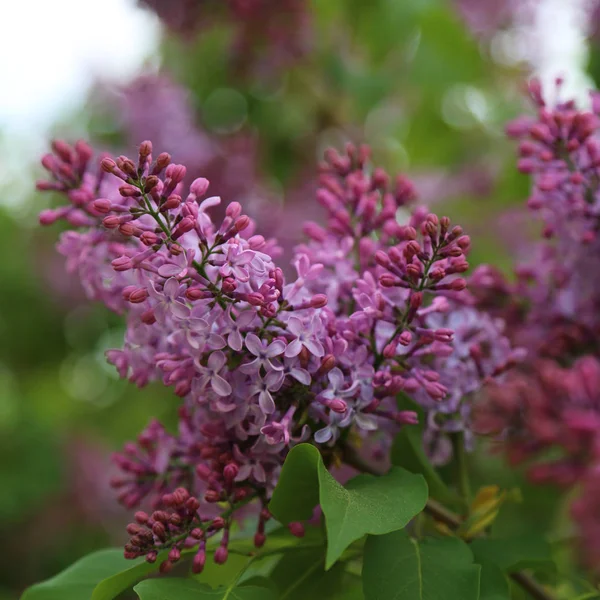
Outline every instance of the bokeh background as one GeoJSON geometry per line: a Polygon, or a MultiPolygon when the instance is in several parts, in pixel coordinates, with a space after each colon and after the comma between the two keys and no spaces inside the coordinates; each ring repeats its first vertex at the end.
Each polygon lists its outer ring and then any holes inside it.
{"type": "MultiPolygon", "coordinates": [[[[599,3],[585,0],[294,0],[245,2],[204,0],[106,0],[102,2],[24,0],[2,3],[3,28],[0,38],[0,432],[0,600],[14,600],[27,585],[56,573],[87,551],[124,542],[122,526],[126,520],[109,489],[110,453],[137,434],[153,415],[172,423],[178,403],[170,391],[157,386],[140,392],[104,363],[104,350],[121,344],[122,324],[118,317],[86,301],[78,283],[65,274],[63,259],[53,251],[58,229],[40,229],[36,214],[53,201],[34,192],[34,181],[42,173],[37,163],[52,137],[90,139],[98,149],[135,155],[135,146],[146,138],[187,166],[192,176],[208,176],[213,194],[242,202],[269,232],[281,237],[289,248],[300,236],[299,221],[319,214],[313,199],[316,165],[326,147],[352,141],[371,144],[375,162],[394,172],[403,171],[414,180],[422,201],[461,223],[474,239],[472,263],[489,261],[509,271],[517,238],[530,232],[522,211],[528,183],[515,169],[514,147],[503,137],[504,122],[526,110],[522,83],[535,73],[552,89],[555,76],[565,76],[562,94],[586,101],[586,89],[600,78],[599,3]]],[[[556,521],[556,532],[565,527],[555,510],[555,494],[539,488],[531,494],[518,474],[477,456],[482,484],[496,479],[511,488],[520,487],[527,501],[504,511],[497,526],[522,532],[556,521]]]]}

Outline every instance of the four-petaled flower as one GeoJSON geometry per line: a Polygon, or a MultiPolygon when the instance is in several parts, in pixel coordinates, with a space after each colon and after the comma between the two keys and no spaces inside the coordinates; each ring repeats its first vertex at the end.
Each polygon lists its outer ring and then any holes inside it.
{"type": "Polygon", "coordinates": [[[251,396],[258,394],[259,405],[262,411],[266,414],[272,414],[276,408],[271,392],[275,392],[279,390],[284,380],[284,376],[281,371],[269,371],[266,376],[257,378],[250,389],[251,396]]]}
{"type": "Polygon", "coordinates": [[[280,371],[284,368],[280,364],[274,363],[271,359],[280,355],[284,352],[286,346],[284,342],[278,339],[267,345],[265,341],[260,339],[254,333],[247,333],[245,340],[246,347],[256,358],[250,362],[241,365],[240,369],[244,372],[250,374],[259,372],[261,367],[267,372],[274,371],[280,371]]]}
{"type": "Polygon", "coordinates": [[[227,254],[214,259],[216,264],[222,264],[219,270],[220,275],[224,277],[233,276],[240,282],[246,282],[250,279],[249,266],[255,257],[255,252],[248,250],[240,250],[239,246],[235,244],[229,244],[227,248],[227,254]]]}
{"type": "Polygon", "coordinates": [[[200,377],[198,383],[198,389],[203,390],[209,382],[212,390],[220,396],[226,397],[231,394],[232,390],[231,386],[220,374],[227,361],[225,354],[221,351],[214,351],[208,358],[206,367],[202,366],[196,359],[195,363],[196,367],[200,373],[200,377]]]}
{"type": "Polygon", "coordinates": [[[179,319],[187,319],[190,313],[190,309],[180,300],[182,287],[176,278],[171,277],[164,283],[162,291],[157,289],[154,282],[150,283],[149,294],[156,302],[153,307],[157,320],[164,321],[169,314],[179,319]]]}
{"type": "Polygon", "coordinates": [[[316,338],[315,331],[315,323],[313,319],[307,324],[297,317],[291,316],[287,323],[287,329],[294,337],[285,350],[285,356],[291,358],[299,355],[304,346],[309,352],[315,356],[320,357],[324,356],[324,348],[321,342],[316,338]]]}
{"type": "Polygon", "coordinates": [[[241,332],[243,329],[248,328],[256,317],[255,311],[251,310],[246,310],[241,312],[234,318],[232,314],[232,309],[230,308],[226,315],[227,322],[226,326],[227,336],[227,345],[233,350],[238,352],[241,351],[243,344],[243,339],[241,332]]]}

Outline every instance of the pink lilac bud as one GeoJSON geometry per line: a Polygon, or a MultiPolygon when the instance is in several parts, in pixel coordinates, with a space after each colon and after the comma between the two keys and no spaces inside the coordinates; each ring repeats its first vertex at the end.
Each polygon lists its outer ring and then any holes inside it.
{"type": "Polygon", "coordinates": [[[109,216],[104,218],[102,222],[103,226],[107,228],[108,229],[117,229],[120,223],[121,222],[119,217],[115,215],[111,215],[109,216]]]}
{"type": "Polygon", "coordinates": [[[327,296],[323,294],[318,294],[314,296],[313,296],[310,301],[310,306],[315,309],[322,308],[327,305],[327,296]]]}
{"type": "Polygon", "coordinates": [[[418,425],[419,421],[417,413],[413,411],[401,411],[394,414],[394,419],[397,424],[402,425],[418,425]]]}
{"type": "Polygon", "coordinates": [[[125,256],[121,256],[110,263],[115,271],[126,271],[133,268],[133,262],[130,258],[125,256]]]}
{"type": "Polygon", "coordinates": [[[202,572],[204,568],[206,561],[206,553],[204,548],[202,547],[197,553],[194,557],[192,564],[192,573],[198,574],[202,572]]]}
{"type": "Polygon", "coordinates": [[[153,232],[145,231],[140,236],[140,240],[144,245],[149,246],[155,245],[159,241],[159,237],[154,233],[153,232]]]}
{"type": "Polygon", "coordinates": [[[97,199],[92,203],[95,210],[103,214],[107,214],[111,211],[112,207],[112,202],[107,199],[97,199]]]}
{"type": "Polygon", "coordinates": [[[137,288],[129,294],[128,300],[132,303],[142,303],[147,299],[149,295],[147,289],[143,288],[137,288]]]}
{"type": "Polygon", "coordinates": [[[225,466],[223,471],[223,475],[226,481],[231,482],[235,479],[239,472],[239,468],[237,464],[233,463],[230,463],[225,466]]]}
{"type": "Polygon", "coordinates": [[[293,522],[288,524],[288,528],[290,532],[290,533],[296,537],[300,538],[304,537],[305,533],[305,529],[303,524],[299,522],[293,522]]]}
{"type": "Polygon", "coordinates": [[[217,564],[223,564],[227,561],[228,555],[228,551],[227,547],[219,546],[216,550],[214,554],[214,562],[217,564]]]}

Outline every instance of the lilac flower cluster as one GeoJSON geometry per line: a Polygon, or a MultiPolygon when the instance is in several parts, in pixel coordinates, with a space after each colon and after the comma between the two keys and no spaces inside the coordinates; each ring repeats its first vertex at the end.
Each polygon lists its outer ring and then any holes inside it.
{"type": "MultiPolygon", "coordinates": [[[[598,338],[600,331],[600,287],[594,274],[600,270],[600,135],[600,95],[591,93],[591,111],[579,110],[573,101],[561,102],[552,107],[546,105],[539,82],[533,81],[528,90],[539,112],[536,118],[522,117],[508,125],[506,133],[519,140],[519,169],[532,177],[532,190],[528,203],[529,208],[540,216],[543,223],[543,239],[529,255],[535,257],[531,264],[517,266],[515,283],[510,283],[498,272],[488,267],[478,268],[470,279],[470,286],[479,307],[504,318],[511,341],[527,347],[531,360],[521,372],[513,374],[503,386],[491,390],[487,404],[480,405],[476,421],[479,430],[503,434],[508,457],[514,462],[535,461],[529,469],[532,480],[570,486],[593,479],[600,463],[598,426],[600,422],[600,370],[598,338]],[[563,457],[552,462],[539,462],[541,453],[559,449],[563,457]]],[[[600,520],[594,525],[592,515],[600,516],[597,496],[581,496],[574,506],[574,515],[579,520],[588,562],[598,564],[599,551],[596,544],[586,542],[589,532],[596,531],[600,520]]]]}
{"type": "Polygon", "coordinates": [[[140,4],[153,10],[170,30],[185,37],[191,37],[199,31],[220,22],[230,23],[234,28],[232,55],[235,62],[239,67],[256,66],[248,63],[252,59],[260,59],[264,66],[267,56],[271,67],[280,66],[305,54],[310,44],[310,21],[306,0],[228,0],[216,3],[210,0],[140,0],[140,4]]]}
{"type": "Polygon", "coordinates": [[[600,506],[598,493],[600,460],[600,361],[594,356],[584,356],[567,368],[560,367],[555,361],[547,359],[536,362],[527,372],[515,373],[503,384],[489,388],[489,402],[478,404],[475,422],[476,428],[480,433],[502,434],[507,455],[512,464],[527,463],[530,478],[534,483],[553,484],[567,489],[579,484],[579,493],[570,508],[579,532],[583,560],[591,568],[596,569],[600,563],[600,548],[597,534],[600,527],[600,506]],[[558,457],[551,459],[546,458],[558,450],[558,457]]]}
{"type": "Polygon", "coordinates": [[[221,554],[225,559],[230,525],[244,506],[261,506],[255,543],[264,543],[265,508],[289,448],[302,440],[318,444],[330,464],[352,437],[382,436],[418,420],[415,412],[397,410],[396,396],[403,391],[429,411],[436,434],[468,427],[469,412],[462,397],[471,398],[485,380],[500,374],[517,359],[494,320],[483,318],[470,304],[464,277],[470,240],[460,228],[422,208],[408,210],[416,194],[405,177],[391,178],[380,169],[368,171],[368,149],[349,146],[343,156],[330,150],[322,167],[317,199],[329,215],[326,226],[306,223],[307,242],[297,248],[292,262],[297,276],[288,281],[275,261],[280,250],[275,242],[255,233],[255,224],[235,201],[226,206],[223,220],[214,224],[209,213],[222,202],[218,196],[206,197],[209,182],[202,177],[185,186],[186,168],[163,153],[153,158],[152,143],[142,142],[137,160],[103,157],[94,173],[88,146],[56,142],[43,163],[53,178],[37,187],[63,192],[70,204],[41,214],[43,224],[62,218],[81,230],[64,233],[58,248],[67,256],[70,269],[79,274],[90,296],[128,315],[124,347],[106,353],[121,375],[140,386],[159,379],[183,399],[177,436],[155,421],[114,459],[123,474],[112,481],[121,502],[132,509],[146,501],[159,512],[144,521],[152,533],[136,528],[125,555],[155,558],[157,549],[171,547],[173,563],[182,544],[202,541],[193,531],[223,531],[221,554]],[[452,348],[455,329],[460,337],[459,348],[452,348]],[[171,517],[158,509],[176,507],[171,517]]]}
{"type": "Polygon", "coordinates": [[[540,354],[554,357],[577,356],[594,350],[594,341],[600,332],[600,289],[590,274],[600,269],[600,192],[598,182],[600,163],[600,118],[600,96],[592,93],[592,111],[578,110],[573,101],[562,102],[549,109],[544,102],[539,82],[532,81],[529,92],[538,110],[537,118],[521,117],[508,125],[506,133],[519,140],[519,170],[532,176],[532,192],[528,200],[529,209],[540,215],[543,225],[543,241],[527,253],[533,260],[516,268],[516,284],[511,283],[488,267],[479,268],[471,278],[470,287],[484,309],[495,311],[505,319],[511,332],[511,338],[532,351],[532,355],[540,354]]]}

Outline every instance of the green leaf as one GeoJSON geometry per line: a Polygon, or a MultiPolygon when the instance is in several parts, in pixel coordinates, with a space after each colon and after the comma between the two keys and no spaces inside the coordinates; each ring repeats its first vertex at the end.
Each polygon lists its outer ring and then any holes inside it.
{"type": "Polygon", "coordinates": [[[344,567],[341,563],[329,571],[325,571],[325,546],[321,549],[301,550],[284,555],[272,571],[270,577],[277,586],[279,593],[278,600],[305,600],[309,598],[330,598],[340,591],[341,583],[344,572],[344,567]]]}
{"type": "Polygon", "coordinates": [[[548,565],[552,563],[550,544],[538,537],[526,536],[519,536],[514,538],[496,539],[490,538],[473,540],[471,547],[477,562],[494,563],[504,571],[512,572],[527,568],[548,565]]]}
{"type": "Polygon", "coordinates": [[[369,536],[365,548],[363,572],[363,589],[366,600],[478,600],[480,581],[480,566],[473,564],[473,555],[468,546],[457,538],[428,538],[421,542],[411,539],[405,531],[397,531],[387,535],[375,537],[369,536]]]}
{"type": "Polygon", "coordinates": [[[367,534],[382,535],[403,528],[412,518],[424,509],[427,499],[427,485],[422,476],[412,474],[402,469],[395,467],[386,475],[375,477],[371,475],[359,475],[348,482],[345,487],[341,486],[320,463],[319,468],[320,496],[321,506],[325,515],[328,542],[326,562],[326,568],[330,568],[350,544],[367,534]]]}
{"type": "Polygon", "coordinates": [[[311,518],[314,508],[319,502],[319,487],[317,465],[322,462],[322,458],[317,448],[310,444],[299,444],[290,451],[283,466],[278,483],[273,493],[269,506],[269,510],[277,520],[285,524],[294,521],[307,520],[311,518]]]}
{"type": "Polygon", "coordinates": [[[312,445],[300,444],[291,451],[284,464],[281,478],[274,492],[269,508],[275,517],[283,522],[308,519],[312,515],[314,506],[319,502],[325,516],[328,542],[326,561],[326,569],[330,568],[349,545],[366,534],[381,535],[402,528],[417,514],[422,511],[427,500],[427,485],[423,477],[395,467],[384,476],[360,475],[349,482],[344,487],[337,482],[326,469],[319,451],[312,445]]]}
{"type": "Polygon", "coordinates": [[[213,589],[205,584],[199,583],[192,579],[164,578],[166,579],[151,579],[140,582],[134,589],[141,600],[276,600],[276,594],[268,588],[251,585],[230,586],[213,589]]]}
{"type": "Polygon", "coordinates": [[[490,562],[484,561],[480,563],[481,567],[480,592],[479,600],[510,600],[510,590],[508,581],[502,571],[498,566],[490,562]]]}
{"type": "Polygon", "coordinates": [[[158,570],[160,564],[164,558],[164,553],[162,559],[160,555],[154,564],[150,564],[144,560],[144,561],[130,568],[104,579],[95,587],[91,596],[91,600],[112,600],[141,580],[147,575],[158,570]]]}
{"type": "MultiPolygon", "coordinates": [[[[141,558],[136,566],[134,561],[126,560],[121,549],[105,549],[91,554],[81,559],[54,577],[44,582],[35,585],[26,590],[20,600],[85,600],[90,599],[97,584],[122,572],[128,573],[146,565],[141,558]]],[[[98,598],[114,598],[110,595],[105,595],[98,598]]]]}

